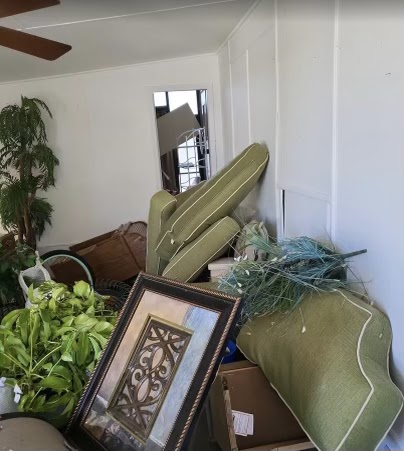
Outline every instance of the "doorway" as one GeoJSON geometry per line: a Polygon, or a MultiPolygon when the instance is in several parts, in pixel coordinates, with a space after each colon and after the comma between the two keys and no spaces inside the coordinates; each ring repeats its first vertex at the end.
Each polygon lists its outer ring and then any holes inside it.
{"type": "Polygon", "coordinates": [[[187,190],[201,182],[210,178],[211,172],[208,121],[208,93],[206,89],[163,91],[154,92],[154,102],[159,142],[162,187],[174,195],[187,190]]]}

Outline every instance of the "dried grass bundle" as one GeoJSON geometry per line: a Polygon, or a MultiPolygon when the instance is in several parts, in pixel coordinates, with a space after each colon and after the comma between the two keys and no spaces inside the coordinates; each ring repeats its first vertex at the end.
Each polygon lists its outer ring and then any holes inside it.
{"type": "Polygon", "coordinates": [[[340,289],[356,292],[352,287],[352,280],[348,281],[347,275],[349,259],[355,256],[366,252],[366,250],[345,254],[338,253],[334,247],[326,245],[307,237],[292,238],[276,242],[268,241],[257,235],[251,238],[251,244],[266,255],[265,260],[259,262],[247,260],[238,257],[228,274],[220,279],[219,287],[223,291],[233,294],[243,294],[245,302],[240,321],[243,325],[247,320],[257,315],[263,315],[274,312],[281,312],[286,313],[297,307],[306,295],[315,292],[328,292],[340,289]]]}

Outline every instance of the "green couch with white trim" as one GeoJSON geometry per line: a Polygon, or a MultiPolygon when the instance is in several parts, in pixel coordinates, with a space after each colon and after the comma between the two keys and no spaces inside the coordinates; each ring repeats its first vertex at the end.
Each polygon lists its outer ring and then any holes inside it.
{"type": "Polygon", "coordinates": [[[259,365],[267,379],[289,408],[316,448],[321,451],[373,451],[379,448],[383,440],[403,408],[403,395],[390,378],[389,359],[392,340],[392,331],[388,317],[376,308],[347,292],[336,290],[331,293],[324,293],[320,291],[316,294],[308,295],[295,310],[289,313],[275,313],[256,317],[243,327],[237,339],[238,348],[251,361],[259,365]]]}
{"type": "Polygon", "coordinates": [[[254,143],[247,148],[229,164],[212,178],[181,194],[174,196],[165,191],[161,191],[155,194],[151,200],[148,225],[148,243],[146,271],[151,274],[158,275],[185,282],[191,282],[195,281],[208,264],[228,251],[231,243],[240,230],[239,224],[230,216],[255,185],[267,165],[269,158],[268,150],[260,144],[254,143]]]}

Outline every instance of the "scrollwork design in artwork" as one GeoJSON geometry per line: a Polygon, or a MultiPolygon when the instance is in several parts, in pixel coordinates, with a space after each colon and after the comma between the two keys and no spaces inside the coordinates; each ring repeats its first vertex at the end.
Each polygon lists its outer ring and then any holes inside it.
{"type": "Polygon", "coordinates": [[[143,441],[147,439],[181,360],[185,352],[192,334],[187,330],[181,329],[154,318],[149,318],[142,335],[117,388],[108,409],[108,413],[126,428],[135,434],[143,441]]]}

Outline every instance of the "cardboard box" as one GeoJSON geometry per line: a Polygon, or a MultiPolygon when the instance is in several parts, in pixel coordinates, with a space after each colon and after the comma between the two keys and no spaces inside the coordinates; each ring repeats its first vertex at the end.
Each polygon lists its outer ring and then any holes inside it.
{"type": "Polygon", "coordinates": [[[268,382],[259,367],[247,361],[243,361],[221,366],[210,392],[210,411],[214,438],[223,451],[265,450],[275,449],[290,450],[304,450],[314,448],[292,414],[268,382]],[[233,410],[253,415],[253,434],[246,436],[236,435],[233,420],[233,410]]]}
{"type": "Polygon", "coordinates": [[[210,263],[209,262],[208,268],[210,272],[210,277],[213,282],[217,282],[219,278],[225,276],[229,271],[231,267],[235,262],[233,257],[222,257],[210,263]]]}

